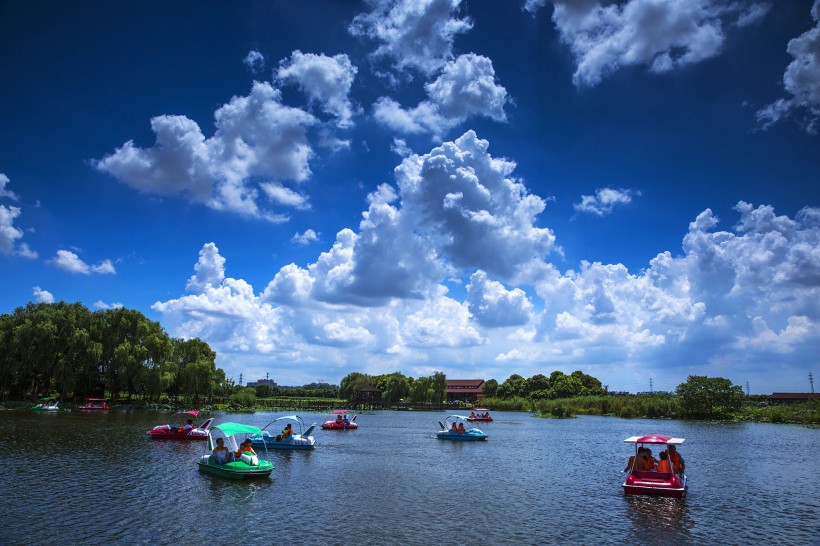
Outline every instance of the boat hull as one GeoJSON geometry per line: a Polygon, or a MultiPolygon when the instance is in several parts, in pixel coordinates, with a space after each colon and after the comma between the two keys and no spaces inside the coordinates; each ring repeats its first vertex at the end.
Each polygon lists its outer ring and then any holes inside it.
{"type": "Polygon", "coordinates": [[[629,495],[647,495],[668,497],[675,498],[684,498],[686,490],[686,475],[679,476],[671,473],[665,473],[641,471],[634,471],[629,474],[623,485],[624,494],[629,495]]]}
{"type": "Polygon", "coordinates": [[[275,441],[275,437],[250,437],[251,441],[254,448],[259,447],[263,447],[269,450],[273,449],[286,450],[312,450],[315,446],[315,441],[312,437],[306,438],[302,438],[297,435],[280,441],[275,441]]]}
{"type": "Polygon", "coordinates": [[[242,461],[236,461],[227,463],[223,465],[218,465],[213,462],[209,456],[205,456],[197,462],[200,472],[224,478],[236,480],[265,479],[269,477],[273,470],[273,464],[268,461],[260,460],[258,466],[251,466],[242,461]]]}
{"type": "Polygon", "coordinates": [[[359,427],[357,424],[352,422],[345,425],[344,424],[340,425],[333,421],[329,421],[322,424],[321,427],[324,430],[336,430],[340,431],[355,430],[359,427]]]}
{"type": "Polygon", "coordinates": [[[159,431],[151,430],[146,433],[153,439],[185,440],[196,440],[203,441],[207,439],[207,432],[203,431],[198,433],[195,430],[187,433],[175,432],[159,431]]]}
{"type": "Polygon", "coordinates": [[[437,438],[441,440],[458,441],[483,441],[487,440],[487,435],[482,433],[483,434],[472,434],[468,432],[463,434],[456,434],[449,432],[441,432],[437,433],[437,438]]]}
{"type": "Polygon", "coordinates": [[[469,417],[465,420],[472,422],[492,422],[493,418],[492,417],[488,418],[469,418],[469,417]]]}

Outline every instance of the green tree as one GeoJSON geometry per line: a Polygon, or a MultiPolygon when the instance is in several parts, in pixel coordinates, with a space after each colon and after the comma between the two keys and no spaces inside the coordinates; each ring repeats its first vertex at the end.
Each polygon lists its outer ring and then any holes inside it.
{"type": "Polygon", "coordinates": [[[352,372],[343,378],[340,384],[340,396],[348,400],[352,399],[356,387],[364,386],[372,383],[372,378],[368,375],[357,372],[352,372]]]}
{"type": "Polygon", "coordinates": [[[691,418],[724,419],[730,417],[741,408],[743,397],[743,390],[741,386],[733,385],[730,380],[723,378],[710,378],[706,376],[693,376],[689,375],[685,383],[678,385],[675,392],[681,398],[681,408],[685,417],[691,418]]]}
{"type": "Polygon", "coordinates": [[[382,400],[390,404],[394,404],[403,398],[407,397],[409,390],[407,378],[399,373],[391,374],[391,375],[385,384],[382,394],[382,400]]]}
{"type": "Polygon", "coordinates": [[[483,392],[486,396],[491,397],[495,397],[497,392],[498,386],[499,386],[497,380],[493,379],[490,379],[484,382],[483,388],[483,392]]]}
{"type": "Polygon", "coordinates": [[[526,379],[517,374],[511,374],[502,384],[498,386],[497,392],[497,396],[503,399],[511,398],[517,396],[523,396],[526,391],[526,379]]]}
{"type": "Polygon", "coordinates": [[[447,398],[446,385],[446,375],[442,372],[435,372],[431,378],[432,400],[436,404],[444,402],[447,398]]]}

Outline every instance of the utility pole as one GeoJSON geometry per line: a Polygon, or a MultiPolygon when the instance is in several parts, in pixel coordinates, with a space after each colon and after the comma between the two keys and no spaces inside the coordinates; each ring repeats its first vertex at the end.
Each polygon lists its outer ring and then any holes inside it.
{"type": "Polygon", "coordinates": [[[243,378],[242,373],[240,373],[239,380],[239,384],[240,388],[242,386],[243,378]]]}
{"type": "Polygon", "coordinates": [[[653,380],[650,376],[650,394],[654,393],[653,392],[653,380]]]}
{"type": "Polygon", "coordinates": [[[809,372],[809,379],[811,392],[812,394],[816,391],[814,391],[813,377],[811,372],[809,372]]]}
{"type": "Polygon", "coordinates": [[[746,385],[746,390],[747,398],[750,394],[750,390],[749,383],[747,380],[746,385]]]}

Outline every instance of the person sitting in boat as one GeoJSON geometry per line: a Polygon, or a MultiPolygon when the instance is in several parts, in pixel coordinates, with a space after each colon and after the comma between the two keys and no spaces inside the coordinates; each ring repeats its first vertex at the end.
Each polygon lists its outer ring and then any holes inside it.
{"type": "Polygon", "coordinates": [[[343,420],[342,415],[337,415],[336,422],[337,425],[341,425],[343,424],[343,420]]]}
{"type": "Polygon", "coordinates": [[[191,419],[188,419],[183,428],[184,433],[185,432],[189,432],[193,428],[191,419]]]}
{"type": "Polygon", "coordinates": [[[285,439],[293,435],[292,425],[291,423],[287,423],[281,434],[281,439],[285,439]]]}
{"type": "Polygon", "coordinates": [[[347,415],[344,415],[342,419],[342,422],[344,426],[350,425],[348,424],[350,423],[347,416],[347,415]]]}
{"type": "Polygon", "coordinates": [[[648,470],[653,470],[657,467],[658,461],[652,454],[651,449],[647,448],[645,448],[645,456],[648,462],[648,466],[649,466],[648,470]]]}
{"type": "Polygon", "coordinates": [[[463,423],[459,423],[457,432],[460,434],[464,434],[465,432],[465,428],[463,423]]]}
{"type": "Polygon", "coordinates": [[[660,456],[660,460],[658,463],[657,472],[672,472],[672,467],[668,458],[667,452],[661,452],[659,456],[660,456]]]}
{"type": "Polygon", "coordinates": [[[474,412],[472,411],[471,410],[470,418],[475,418],[476,416],[474,412]]]}
{"type": "Polygon", "coordinates": [[[643,447],[638,447],[638,458],[636,470],[641,471],[650,471],[654,469],[654,464],[650,460],[647,453],[649,450],[643,447]]]}
{"type": "Polygon", "coordinates": [[[224,444],[224,440],[221,438],[217,438],[216,442],[216,446],[212,452],[212,456],[216,464],[222,465],[228,462],[229,456],[229,452],[227,448],[224,444]]]}
{"type": "Polygon", "coordinates": [[[458,427],[456,422],[455,421],[452,423],[451,430],[452,432],[457,434],[458,432],[458,427]]]}
{"type": "Polygon", "coordinates": [[[673,466],[676,473],[683,473],[685,469],[685,462],[680,454],[678,453],[675,445],[668,445],[667,449],[668,459],[673,466]]]}
{"type": "Polygon", "coordinates": [[[238,450],[235,455],[236,458],[239,459],[243,453],[248,453],[251,455],[255,456],[256,454],[252,447],[252,441],[248,438],[241,444],[238,450]]]}

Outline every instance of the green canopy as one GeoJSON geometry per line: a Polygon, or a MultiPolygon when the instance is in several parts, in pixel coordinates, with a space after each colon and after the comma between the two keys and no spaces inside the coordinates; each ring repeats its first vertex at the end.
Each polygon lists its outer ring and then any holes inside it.
{"type": "Polygon", "coordinates": [[[219,428],[226,436],[232,436],[236,434],[261,434],[261,430],[257,427],[249,425],[231,422],[226,422],[217,425],[213,428],[219,428]]]}

